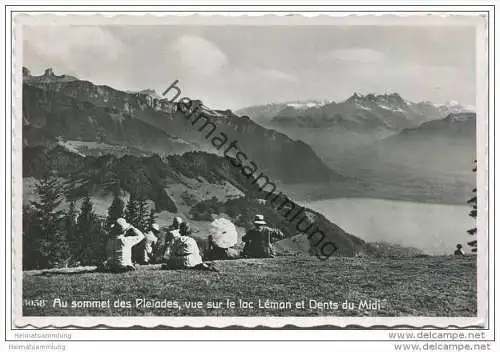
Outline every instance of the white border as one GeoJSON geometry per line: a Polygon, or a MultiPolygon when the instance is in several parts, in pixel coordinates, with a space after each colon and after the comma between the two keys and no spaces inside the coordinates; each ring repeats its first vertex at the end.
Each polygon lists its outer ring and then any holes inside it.
{"type": "MultiPolygon", "coordinates": [[[[392,326],[401,324],[405,325],[418,326],[426,325],[441,326],[455,325],[459,326],[480,324],[485,322],[483,313],[487,313],[480,305],[478,313],[484,318],[395,318],[355,318],[333,317],[327,317],[327,320],[319,321],[325,318],[299,318],[295,317],[277,318],[266,318],[260,317],[242,318],[220,317],[186,317],[180,318],[174,322],[175,318],[165,319],[169,317],[134,317],[132,323],[128,317],[128,323],[126,322],[127,318],[114,318],[113,325],[118,324],[134,325],[151,324],[155,325],[160,324],[182,326],[203,326],[207,325],[216,326],[226,326],[229,324],[236,324],[246,326],[264,325],[268,326],[275,325],[280,326],[284,323],[290,323],[299,326],[307,326],[314,325],[331,324],[339,326],[343,326],[351,324],[357,324],[366,326],[376,324],[392,326]],[[301,323],[298,321],[304,319],[301,323]],[[155,323],[153,320],[157,320],[155,323]]],[[[315,340],[324,338],[331,339],[337,339],[333,336],[343,339],[363,340],[370,339],[368,336],[376,336],[386,335],[381,337],[387,339],[387,333],[379,330],[377,331],[372,330],[368,331],[363,331],[363,334],[356,333],[355,331],[340,331],[336,332],[331,330],[326,332],[318,331],[308,331],[307,335],[314,336],[315,340]]],[[[100,334],[103,338],[108,339],[115,335],[119,335],[121,340],[124,338],[137,339],[136,335],[140,335],[140,339],[148,339],[149,334],[158,335],[153,331],[139,331],[138,333],[131,331],[124,332],[120,331],[108,331],[104,334],[88,331],[72,332],[83,337],[91,335],[95,340],[100,334]]],[[[64,326],[68,323],[81,326],[89,324],[92,325],[106,321],[105,324],[111,324],[110,319],[105,317],[93,318],[88,322],[89,318],[77,318],[57,317],[57,319],[52,318],[53,322],[60,326],[64,326]]],[[[238,331],[237,333],[231,332],[231,336],[255,339],[257,334],[259,339],[266,339],[267,334],[275,339],[280,335],[290,335],[283,331],[260,331],[257,333],[250,331],[238,331]]],[[[480,190],[480,184],[487,180],[485,172],[489,169],[482,167],[487,167],[487,160],[482,156],[478,154],[478,165],[480,169],[478,173],[478,190],[480,190]]],[[[196,336],[202,339],[213,339],[220,335],[225,335],[225,338],[228,338],[227,331],[197,331],[196,336]]],[[[162,332],[161,335],[166,337],[167,334],[171,338],[182,338],[193,340],[192,332],[183,331],[175,330],[177,331],[162,332]]],[[[484,287],[484,284],[487,279],[487,273],[484,269],[484,263],[478,263],[478,288],[484,287]]],[[[478,99],[478,121],[486,121],[486,110],[480,108],[485,106],[478,99]]],[[[482,129],[478,123],[478,146],[479,145],[485,146],[479,141],[484,139],[486,135],[487,127],[482,129]]],[[[479,195],[478,201],[478,205],[481,210],[487,208],[486,198],[479,195]]],[[[477,296],[485,294],[483,302],[489,298],[492,305],[494,303],[491,296],[492,292],[480,292],[480,289],[477,296]]],[[[440,10],[450,11],[450,15],[457,7],[452,9],[445,7],[432,7],[429,12],[440,10]]],[[[486,97],[487,94],[480,94],[481,90],[485,93],[484,84],[478,84],[477,90],[478,92],[478,97],[486,97]]],[[[479,228],[484,228],[486,217],[478,217],[479,228]]],[[[21,126],[18,123],[21,119],[16,119],[13,132],[17,135],[17,131],[19,131],[21,126]]],[[[335,11],[343,10],[352,11],[357,8],[351,6],[340,8],[334,8],[335,11]]],[[[14,253],[16,260],[16,268],[19,269],[19,263],[20,256],[15,254],[11,249],[6,253],[14,253]]],[[[391,9],[408,11],[408,8],[394,5],[391,9]]],[[[301,8],[305,10],[312,10],[321,12],[317,7],[306,7],[301,8]]],[[[46,323],[46,320],[51,318],[45,317],[41,318],[37,318],[38,323],[46,323]]],[[[489,281],[493,283],[493,267],[491,266],[489,281]]],[[[15,229],[19,229],[20,217],[16,217],[16,224],[15,229]]],[[[18,84],[15,89],[18,93],[21,86],[20,80],[16,80],[18,84]]],[[[484,64],[484,53],[482,58],[478,55],[478,67],[482,60],[484,64]]],[[[490,199],[489,209],[493,211],[493,199],[490,199]]],[[[14,164],[20,165],[20,159],[13,158],[14,164]]],[[[15,288],[18,298],[20,291],[20,285],[15,288]]],[[[19,188],[14,188],[14,193],[11,195],[19,194],[19,188]]],[[[302,333],[298,334],[295,332],[297,338],[304,338],[302,333]]],[[[490,141],[492,141],[492,126],[490,126],[490,141]]],[[[252,15],[261,15],[267,13],[263,11],[262,13],[252,13],[252,15]]],[[[149,17],[148,22],[152,22],[155,17],[149,17]]],[[[14,212],[19,214],[19,207],[16,207],[14,212]]],[[[19,323],[27,323],[24,317],[19,323]]],[[[280,7],[279,11],[287,11],[287,9],[280,7]]],[[[478,7],[477,10],[485,10],[485,7],[478,7]]],[[[493,106],[493,97],[491,97],[490,106],[493,106]]],[[[480,49],[482,44],[478,41],[478,49],[480,49]]],[[[6,297],[7,304],[9,304],[10,297],[6,297]]],[[[184,10],[187,8],[183,6],[177,8],[184,10]]],[[[469,6],[462,10],[472,10],[469,6]]],[[[484,50],[480,51],[478,50],[478,54],[486,52],[484,50]]],[[[15,276],[19,278],[19,271],[17,271],[15,276]]],[[[294,7],[292,11],[296,12],[298,8],[294,7]]],[[[134,19],[140,19],[140,13],[134,19]]],[[[480,258],[485,253],[479,252],[480,258]]],[[[20,75],[21,69],[15,71],[20,75]]],[[[9,224],[9,219],[6,219],[7,227],[9,224]]],[[[111,10],[122,10],[114,7],[111,10]]],[[[308,13],[307,16],[314,16],[314,14],[308,13]]],[[[8,90],[9,84],[7,80],[6,87],[8,90]]],[[[493,62],[491,57],[492,53],[490,53],[490,62],[493,62]]],[[[7,177],[7,185],[11,178],[7,177]]],[[[494,312],[493,306],[490,306],[491,311],[494,312]]],[[[238,10],[244,11],[244,8],[238,8],[238,10]]],[[[364,13],[364,20],[366,21],[366,13],[364,13]]],[[[481,302],[481,298],[478,296],[478,302],[481,302]]],[[[83,7],[80,9],[88,10],[88,8],[83,7]]],[[[486,246],[479,248],[484,248],[483,251],[486,251],[486,246]]],[[[478,81],[482,76],[478,74],[478,81]]],[[[16,110],[20,112],[18,104],[16,110]]],[[[147,8],[148,11],[153,10],[152,8],[147,8]]],[[[212,8],[207,8],[211,11],[215,10],[212,8]]],[[[187,16],[188,14],[183,13],[182,16],[187,16]]],[[[7,114],[7,117],[15,115],[7,114]]],[[[9,144],[9,138],[5,141],[9,144]]],[[[490,264],[494,258],[490,258],[490,264]]],[[[93,5],[92,10],[97,8],[93,5]]],[[[130,10],[137,10],[135,7],[130,10]]],[[[492,238],[491,246],[494,243],[492,238]]],[[[225,9],[221,9],[222,14],[225,9]]],[[[6,123],[9,125],[8,118],[6,123]]],[[[213,15],[207,18],[213,18],[213,15]]],[[[19,177],[13,180],[19,180],[19,177]]],[[[8,335],[13,337],[12,333],[8,335]]],[[[288,339],[293,336],[287,336],[288,339]]],[[[85,17],[90,18],[87,14],[85,17]]],[[[14,67],[18,68],[19,64],[14,67]]],[[[37,9],[36,5],[33,9],[37,9]]],[[[72,7],[71,11],[75,11],[72,7]]],[[[407,21],[409,18],[405,16],[407,21]]],[[[7,37],[7,45],[9,39],[7,37]]],[[[19,200],[16,196],[15,200],[19,200]]],[[[381,14],[377,13],[378,17],[381,14]]],[[[8,260],[8,255],[5,259],[8,260]]],[[[356,19],[357,17],[350,17],[356,19]]],[[[7,22],[6,27],[9,26],[7,22]]],[[[19,105],[19,98],[17,102],[19,105]]],[[[10,244],[6,246],[9,248],[10,244]]],[[[150,339],[154,337],[151,335],[150,339]]],[[[37,8],[43,10],[43,8],[37,8]]],[[[330,16],[333,14],[327,14],[330,16]]],[[[325,16],[327,20],[329,18],[325,16]]],[[[20,155],[18,153],[14,155],[20,155]]],[[[13,171],[19,171],[19,169],[13,171]]],[[[16,176],[19,176],[18,172],[16,176]]],[[[377,339],[373,337],[371,339],[377,339]]],[[[20,149],[15,148],[19,151],[20,149]]],[[[105,17],[109,15],[108,13],[105,17]]]]}

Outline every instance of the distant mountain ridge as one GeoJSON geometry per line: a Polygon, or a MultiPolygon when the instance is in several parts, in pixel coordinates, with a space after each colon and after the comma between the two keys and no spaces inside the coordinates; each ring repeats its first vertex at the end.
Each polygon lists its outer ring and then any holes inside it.
{"type": "MultiPolygon", "coordinates": [[[[266,127],[278,130],[297,140],[301,140],[309,144],[328,166],[338,170],[351,177],[371,175],[374,170],[359,169],[366,161],[363,155],[369,155],[371,149],[383,144],[383,140],[394,138],[405,145],[403,137],[413,129],[437,127],[442,124],[449,129],[446,135],[451,136],[457,132],[455,126],[446,125],[445,119],[451,114],[473,113],[473,107],[461,105],[453,101],[440,105],[434,104],[430,101],[414,102],[405,99],[396,93],[382,94],[368,94],[355,93],[342,102],[328,102],[324,104],[298,109],[288,104],[273,104],[242,109],[237,113],[248,115],[266,127]]],[[[391,153],[374,155],[373,168],[393,162],[390,156],[397,154],[398,163],[404,160],[402,155],[391,151],[391,153]]],[[[405,159],[412,160],[412,154],[419,151],[403,148],[406,154],[405,159]]],[[[406,173],[403,168],[392,170],[396,173],[406,173]]],[[[466,135],[473,143],[475,139],[468,131],[466,135]]],[[[460,162],[451,168],[456,171],[460,162]]],[[[398,148],[397,143],[392,143],[393,148],[398,148]]],[[[453,137],[446,140],[452,144],[453,137]]],[[[426,150],[424,144],[417,144],[426,150]]],[[[451,149],[445,148],[448,152],[453,153],[451,149]]],[[[455,156],[450,160],[458,160],[455,156]]],[[[393,177],[389,173],[388,180],[393,177]]],[[[378,186],[380,180],[375,182],[378,186]]],[[[459,142],[462,147],[464,143],[459,142]]]]}
{"type": "Polygon", "coordinates": [[[447,136],[451,138],[460,137],[471,137],[475,136],[476,126],[476,114],[471,112],[461,112],[457,113],[451,113],[443,119],[429,121],[416,127],[403,130],[399,135],[406,137],[413,135],[419,134],[436,135],[441,138],[447,136]]]}
{"type": "Polygon", "coordinates": [[[237,110],[238,114],[249,116],[257,121],[269,126],[313,128],[328,128],[332,127],[362,131],[380,129],[385,129],[391,131],[398,131],[405,128],[414,127],[423,122],[444,117],[453,112],[473,112],[472,107],[463,106],[454,101],[441,105],[436,105],[426,101],[416,103],[403,99],[398,93],[384,94],[364,94],[355,93],[343,102],[325,101],[308,101],[292,103],[281,103],[253,106],[237,110]]]}

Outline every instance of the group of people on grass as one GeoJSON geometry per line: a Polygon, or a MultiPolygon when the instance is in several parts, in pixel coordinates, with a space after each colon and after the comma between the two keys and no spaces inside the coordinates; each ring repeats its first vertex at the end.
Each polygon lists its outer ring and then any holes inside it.
{"type": "MultiPolygon", "coordinates": [[[[152,224],[150,231],[144,233],[139,230],[122,218],[117,219],[111,228],[106,246],[106,261],[99,266],[98,270],[112,272],[123,272],[135,270],[135,264],[144,264],[161,263],[163,269],[181,269],[185,268],[204,269],[212,269],[212,265],[203,261],[197,242],[192,236],[192,232],[188,224],[181,217],[175,217],[170,226],[162,228],[156,223],[152,224]]],[[[208,237],[208,244],[203,256],[208,260],[246,258],[266,258],[275,256],[271,241],[284,238],[283,234],[280,230],[267,226],[263,215],[255,215],[253,223],[254,227],[241,238],[245,245],[241,253],[233,247],[237,240],[236,227],[227,219],[217,219],[212,223],[211,232],[208,237]]]]}

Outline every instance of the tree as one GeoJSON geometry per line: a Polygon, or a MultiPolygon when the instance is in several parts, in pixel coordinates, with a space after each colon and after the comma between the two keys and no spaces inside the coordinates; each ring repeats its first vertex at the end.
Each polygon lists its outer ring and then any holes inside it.
{"type": "Polygon", "coordinates": [[[23,258],[22,256],[24,270],[36,269],[40,267],[40,252],[39,254],[40,246],[40,223],[33,205],[24,205],[23,208],[22,218],[23,222],[23,258]]]}
{"type": "Polygon", "coordinates": [[[66,235],[69,245],[71,255],[74,261],[79,255],[79,243],[78,228],[77,223],[78,211],[76,208],[75,200],[71,201],[68,209],[65,215],[64,224],[66,235]]]}
{"type": "MultiPolygon", "coordinates": [[[[475,187],[473,190],[474,195],[473,197],[469,199],[467,203],[471,205],[473,209],[469,212],[469,216],[475,219],[477,218],[477,190],[475,187]]],[[[473,252],[477,252],[477,239],[475,239],[466,243],[472,248],[471,251],[473,252]]],[[[476,236],[477,234],[477,228],[476,226],[466,231],[468,234],[472,236],[476,236]]],[[[474,160],[474,166],[472,170],[473,172],[477,172],[477,160],[474,160]]]]}
{"type": "Polygon", "coordinates": [[[137,218],[137,223],[133,225],[141,231],[144,232],[148,231],[150,226],[149,225],[149,212],[147,202],[145,199],[139,199],[137,202],[137,211],[138,209],[137,218]]]}
{"type": "Polygon", "coordinates": [[[39,214],[40,219],[39,219],[42,229],[51,229],[56,227],[57,221],[61,219],[64,211],[56,210],[62,201],[61,198],[64,191],[60,183],[57,178],[50,176],[43,176],[35,187],[39,200],[32,203],[35,211],[39,214]]]}
{"type": "Polygon", "coordinates": [[[31,244],[26,245],[33,250],[34,262],[37,268],[47,268],[59,265],[69,257],[69,246],[63,228],[64,211],[58,209],[62,201],[62,196],[64,193],[64,188],[56,177],[48,175],[41,178],[36,186],[36,190],[38,197],[38,201],[32,202],[33,212],[31,213],[33,222],[31,230],[36,229],[36,233],[30,233],[30,238],[31,244]]]}
{"type": "Polygon", "coordinates": [[[105,247],[106,237],[104,233],[100,222],[93,210],[93,205],[89,196],[86,196],[83,201],[77,221],[78,237],[78,243],[77,247],[78,253],[78,258],[82,265],[90,265],[97,264],[103,261],[105,256],[105,247]]]}
{"type": "Polygon", "coordinates": [[[135,197],[135,196],[131,195],[126,207],[125,212],[125,217],[126,221],[134,226],[136,226],[139,222],[139,210],[138,201],[135,197]]]}
{"type": "Polygon", "coordinates": [[[113,200],[109,208],[108,209],[108,214],[106,219],[105,228],[106,231],[109,231],[113,223],[114,224],[116,220],[117,219],[123,217],[125,213],[124,209],[125,205],[124,201],[115,193],[113,200]]]}
{"type": "MultiPolygon", "coordinates": [[[[140,196],[138,197],[132,193],[127,205],[125,212],[125,217],[126,221],[141,231],[145,232],[149,230],[149,213],[148,211],[147,200],[140,196]]],[[[140,245],[135,245],[132,250],[132,256],[134,261],[141,262],[144,257],[144,252],[140,245]]]]}
{"type": "Polygon", "coordinates": [[[154,222],[155,224],[157,219],[156,214],[154,207],[153,206],[150,210],[149,216],[148,219],[148,231],[151,230],[152,224],[153,226],[154,222]]]}
{"type": "Polygon", "coordinates": [[[125,212],[125,217],[126,221],[141,231],[147,231],[149,228],[149,211],[146,199],[135,195],[131,195],[126,207],[125,212]]]}

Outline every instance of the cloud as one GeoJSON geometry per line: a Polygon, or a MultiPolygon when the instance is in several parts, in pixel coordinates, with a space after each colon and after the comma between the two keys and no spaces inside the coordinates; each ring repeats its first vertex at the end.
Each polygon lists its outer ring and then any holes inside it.
{"type": "Polygon", "coordinates": [[[348,48],[344,49],[336,49],[328,51],[326,54],[323,54],[318,57],[318,61],[323,62],[335,60],[338,61],[342,61],[362,63],[380,63],[386,61],[386,56],[381,52],[372,49],[362,48],[348,48]]]}
{"type": "Polygon", "coordinates": [[[88,63],[92,61],[92,69],[98,70],[122,60],[126,49],[123,43],[112,34],[101,27],[95,26],[68,26],[54,25],[52,26],[25,26],[23,32],[23,38],[25,49],[33,56],[49,65],[57,64],[70,71],[79,71],[83,67],[89,66],[88,63]]]}
{"type": "Polygon", "coordinates": [[[298,78],[290,74],[288,74],[276,69],[267,69],[257,68],[253,70],[250,70],[250,74],[254,74],[258,77],[260,77],[268,79],[273,79],[278,81],[291,82],[298,82],[298,78]]]}
{"type": "Polygon", "coordinates": [[[256,84],[260,86],[274,86],[278,87],[284,84],[295,83],[299,82],[299,80],[296,76],[274,68],[250,67],[245,67],[237,66],[230,73],[226,75],[227,79],[237,84],[256,84]]]}
{"type": "Polygon", "coordinates": [[[174,42],[170,49],[174,55],[178,55],[183,68],[190,71],[195,74],[201,74],[206,76],[210,76],[215,74],[227,64],[228,60],[225,54],[213,43],[201,37],[188,35],[184,35],[174,42]]]}

